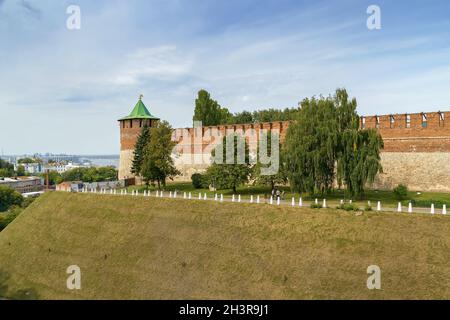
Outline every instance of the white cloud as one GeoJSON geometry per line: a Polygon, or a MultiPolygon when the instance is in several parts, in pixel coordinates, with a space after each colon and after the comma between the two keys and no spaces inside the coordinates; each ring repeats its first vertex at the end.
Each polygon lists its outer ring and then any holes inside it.
{"type": "Polygon", "coordinates": [[[155,47],[138,49],[137,51],[127,55],[123,64],[119,69],[118,74],[113,80],[113,83],[120,85],[132,85],[137,84],[144,80],[153,79],[175,79],[181,76],[188,74],[191,69],[193,62],[191,58],[181,55],[175,46],[159,46],[155,47]]]}

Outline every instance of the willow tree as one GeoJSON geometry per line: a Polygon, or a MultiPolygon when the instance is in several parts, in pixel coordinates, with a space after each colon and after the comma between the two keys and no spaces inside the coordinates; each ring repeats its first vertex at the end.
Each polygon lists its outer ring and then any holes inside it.
{"type": "Polygon", "coordinates": [[[301,102],[301,108],[297,119],[288,129],[285,140],[283,151],[284,158],[286,162],[287,175],[292,187],[299,192],[307,192],[312,193],[319,192],[324,193],[330,190],[333,184],[335,168],[337,147],[339,142],[337,117],[334,102],[331,98],[326,98],[322,97],[318,98],[313,97],[312,99],[306,99],[301,102]]]}
{"type": "Polygon", "coordinates": [[[298,119],[289,128],[287,132],[283,151],[285,156],[289,181],[294,189],[300,192],[307,192],[312,193],[319,192],[323,193],[331,190],[335,181],[340,185],[344,185],[349,195],[362,195],[367,183],[372,183],[378,173],[382,171],[380,156],[380,151],[383,147],[383,142],[379,133],[373,129],[359,130],[359,117],[356,111],[357,103],[355,98],[350,100],[345,89],[337,89],[334,96],[308,99],[302,101],[298,119]]]}

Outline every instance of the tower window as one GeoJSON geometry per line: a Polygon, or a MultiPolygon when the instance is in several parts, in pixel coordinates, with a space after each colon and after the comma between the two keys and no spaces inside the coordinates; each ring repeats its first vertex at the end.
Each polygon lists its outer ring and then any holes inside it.
{"type": "Polygon", "coordinates": [[[439,126],[444,126],[445,114],[443,112],[439,112],[439,126]]]}
{"type": "Polygon", "coordinates": [[[425,128],[427,127],[427,115],[423,113],[422,116],[422,127],[425,128]]]}
{"type": "Polygon", "coordinates": [[[395,123],[395,117],[392,115],[390,115],[390,128],[393,128],[395,123]]]}
{"type": "Polygon", "coordinates": [[[366,127],[366,118],[365,117],[361,117],[362,129],[365,129],[366,127]]]}
{"type": "Polygon", "coordinates": [[[130,128],[134,127],[133,126],[133,120],[130,120],[130,128]]]}
{"type": "Polygon", "coordinates": [[[125,121],[122,121],[122,128],[125,128],[125,121]]]}
{"type": "Polygon", "coordinates": [[[407,114],[406,117],[406,128],[410,128],[411,124],[411,118],[409,114],[407,114]]]}
{"type": "Polygon", "coordinates": [[[376,123],[376,128],[379,128],[380,126],[380,117],[378,116],[375,117],[376,123]]]}
{"type": "Polygon", "coordinates": [[[142,120],[140,120],[139,122],[139,126],[141,129],[142,125],[142,120]]]}

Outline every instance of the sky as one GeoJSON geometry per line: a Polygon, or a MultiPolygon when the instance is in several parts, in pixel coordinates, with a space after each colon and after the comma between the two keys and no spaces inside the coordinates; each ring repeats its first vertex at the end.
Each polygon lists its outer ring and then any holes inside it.
{"type": "Polygon", "coordinates": [[[450,110],[450,0],[369,1],[361,0],[308,1],[304,0],[77,0],[0,0],[0,151],[4,154],[60,153],[75,154],[117,154],[120,148],[118,119],[129,114],[142,93],[144,102],[152,114],[170,122],[174,128],[191,126],[197,91],[207,89],[213,98],[233,112],[271,108],[294,107],[306,97],[333,94],[336,89],[343,87],[358,101],[358,112],[363,115],[450,110]],[[67,7],[78,4],[81,12],[80,29],[67,29],[67,7]],[[372,30],[367,28],[367,9],[371,4],[380,7],[381,28],[372,30]]]}

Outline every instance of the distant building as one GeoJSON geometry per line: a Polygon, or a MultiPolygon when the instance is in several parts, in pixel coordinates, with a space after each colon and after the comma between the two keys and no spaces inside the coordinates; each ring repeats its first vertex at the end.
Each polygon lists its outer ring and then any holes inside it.
{"type": "Polygon", "coordinates": [[[26,193],[43,191],[44,187],[43,179],[39,177],[27,176],[23,177],[11,178],[6,178],[0,181],[0,186],[6,186],[11,188],[20,193],[26,193]]]}
{"type": "Polygon", "coordinates": [[[56,186],[56,191],[73,192],[79,192],[85,189],[89,191],[93,189],[96,190],[107,189],[107,190],[126,187],[123,180],[120,181],[116,181],[94,182],[90,183],[78,182],[62,182],[56,186]]]}

